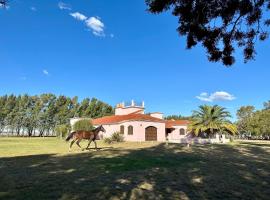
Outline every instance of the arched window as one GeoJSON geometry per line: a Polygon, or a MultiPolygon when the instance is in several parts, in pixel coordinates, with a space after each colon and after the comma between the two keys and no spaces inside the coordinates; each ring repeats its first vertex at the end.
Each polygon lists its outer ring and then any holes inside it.
{"type": "Polygon", "coordinates": [[[128,126],[128,135],[133,135],[133,126],[129,125],[131,126],[128,126]]]}
{"type": "Polygon", "coordinates": [[[185,135],[185,130],[186,129],[182,128],[180,130],[180,135],[185,135]]]}
{"type": "Polygon", "coordinates": [[[122,124],[120,127],[120,133],[123,134],[124,134],[124,126],[122,124]]]}

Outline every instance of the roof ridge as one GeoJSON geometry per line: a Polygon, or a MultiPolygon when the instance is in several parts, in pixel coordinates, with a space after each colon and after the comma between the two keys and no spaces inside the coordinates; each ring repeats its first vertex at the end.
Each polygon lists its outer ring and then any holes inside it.
{"type": "Polygon", "coordinates": [[[137,110],[137,111],[127,114],[128,115],[135,114],[142,111],[143,110],[137,110]]]}

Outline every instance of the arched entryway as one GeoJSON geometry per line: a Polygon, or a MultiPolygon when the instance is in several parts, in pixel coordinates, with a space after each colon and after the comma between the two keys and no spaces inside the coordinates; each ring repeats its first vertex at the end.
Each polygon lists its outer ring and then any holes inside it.
{"type": "Polygon", "coordinates": [[[150,126],[146,128],[145,131],[145,141],[157,141],[157,128],[152,126],[150,126]]]}

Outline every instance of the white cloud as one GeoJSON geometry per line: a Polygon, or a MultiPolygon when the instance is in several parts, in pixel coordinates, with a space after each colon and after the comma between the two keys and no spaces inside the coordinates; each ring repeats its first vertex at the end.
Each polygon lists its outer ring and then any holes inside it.
{"type": "Polygon", "coordinates": [[[33,11],[37,11],[36,7],[33,6],[29,8],[32,10],[33,11]]]}
{"type": "Polygon", "coordinates": [[[59,9],[64,10],[72,10],[71,6],[68,4],[61,2],[59,2],[58,5],[59,9]]]}
{"type": "Polygon", "coordinates": [[[229,92],[222,91],[218,91],[216,92],[215,92],[209,95],[209,94],[205,92],[201,93],[198,97],[197,95],[196,98],[202,101],[210,102],[217,101],[231,101],[235,99],[235,97],[231,94],[227,93],[229,92]]]}
{"type": "Polygon", "coordinates": [[[48,76],[49,74],[49,72],[45,69],[42,71],[44,75],[48,76]]]}
{"type": "Polygon", "coordinates": [[[113,38],[114,38],[114,34],[110,34],[110,37],[113,38]]]}
{"type": "Polygon", "coordinates": [[[73,12],[75,13],[70,13],[71,16],[80,21],[84,21],[88,18],[86,16],[78,12],[73,12]]]}
{"type": "Polygon", "coordinates": [[[87,27],[91,30],[94,35],[99,36],[105,36],[104,31],[105,26],[104,24],[99,17],[92,17],[88,18],[85,22],[87,27]]]}
{"type": "MultiPolygon", "coordinates": [[[[84,22],[88,29],[89,30],[96,36],[103,37],[105,36],[104,30],[105,26],[104,24],[99,17],[88,17],[78,12],[73,12],[75,13],[70,13],[71,16],[76,19],[84,22]]],[[[110,34],[110,37],[112,38],[115,36],[112,34],[110,34]]]]}

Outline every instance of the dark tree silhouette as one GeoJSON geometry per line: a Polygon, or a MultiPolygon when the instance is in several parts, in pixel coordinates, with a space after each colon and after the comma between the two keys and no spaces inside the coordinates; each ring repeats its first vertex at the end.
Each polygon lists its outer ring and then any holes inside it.
{"type": "Polygon", "coordinates": [[[6,7],[7,3],[7,0],[0,0],[0,7],[6,7]]]}
{"type": "Polygon", "coordinates": [[[216,62],[221,61],[224,65],[231,66],[235,61],[233,54],[236,46],[243,48],[244,58],[245,62],[254,59],[256,52],[254,46],[257,39],[264,41],[268,37],[268,32],[264,30],[270,25],[270,19],[267,19],[265,15],[270,9],[270,0],[146,0],[146,3],[150,12],[155,14],[170,10],[174,16],[178,17],[179,21],[179,26],[177,30],[180,36],[186,36],[187,40],[187,48],[190,49],[200,43],[206,48],[209,61],[216,62]]]}

